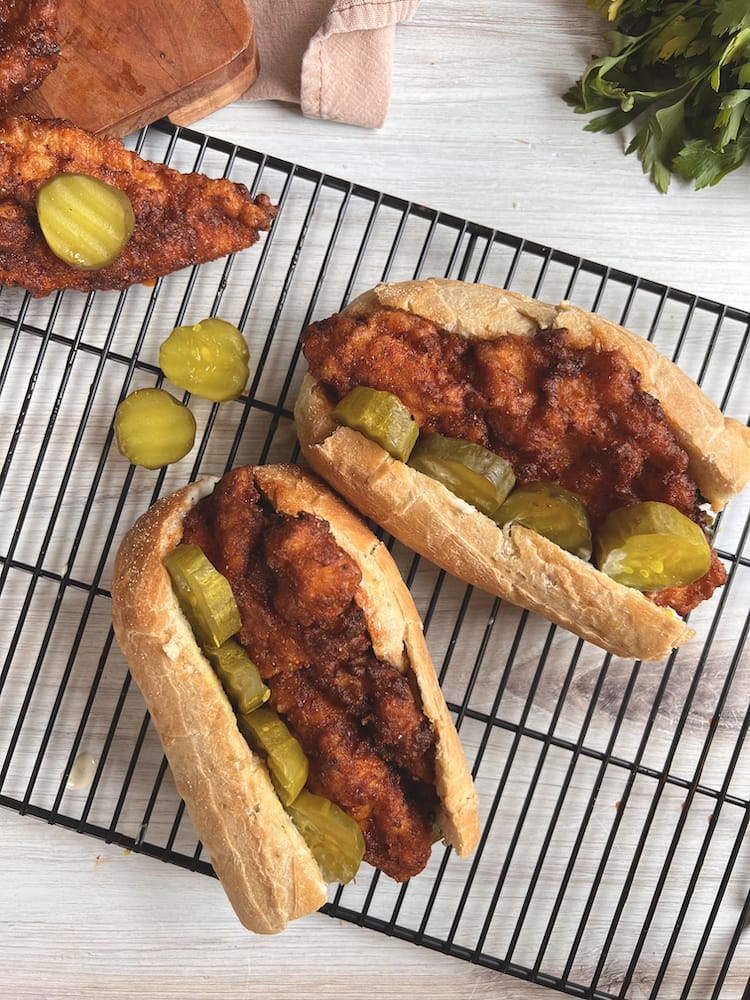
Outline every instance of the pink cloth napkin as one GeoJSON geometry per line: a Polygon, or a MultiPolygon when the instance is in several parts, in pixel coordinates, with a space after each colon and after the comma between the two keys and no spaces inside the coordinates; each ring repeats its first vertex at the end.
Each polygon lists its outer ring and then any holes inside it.
{"type": "Polygon", "coordinates": [[[419,6],[419,0],[246,0],[253,19],[259,52],[260,70],[256,83],[243,95],[243,100],[277,100],[298,103],[304,116],[332,120],[372,128],[382,127],[386,119],[391,95],[391,72],[396,24],[412,17],[419,6]]]}

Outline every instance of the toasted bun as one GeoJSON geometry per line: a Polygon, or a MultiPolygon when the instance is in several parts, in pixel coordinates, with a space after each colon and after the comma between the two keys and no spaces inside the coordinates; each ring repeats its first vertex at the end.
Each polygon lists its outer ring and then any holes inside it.
{"type": "MultiPolygon", "coordinates": [[[[265,766],[239,732],[233,710],[214,671],[201,652],[180,609],[162,560],[181,540],[185,513],[213,489],[215,479],[205,478],[156,502],[127,533],[117,554],[112,580],[112,614],[115,633],[159,734],[177,788],[237,916],[248,929],[261,933],[277,933],[291,920],[316,910],[327,900],[327,889],[314,858],[276,795],[265,766]]],[[[255,468],[256,481],[278,510],[292,515],[304,510],[327,520],[338,544],[356,561],[363,575],[358,600],[367,620],[376,654],[414,675],[426,716],[431,720],[436,738],[436,787],[440,802],[439,827],[444,838],[462,856],[474,849],[479,833],[477,798],[463,752],[434,672],[415,607],[391,557],[360,519],[309,472],[282,465],[255,468]]]]}
{"type": "MultiPolygon", "coordinates": [[[[542,615],[613,654],[650,661],[662,659],[695,634],[671,609],[658,607],[636,590],[621,586],[588,564],[520,525],[504,529],[427,476],[394,459],[372,441],[332,420],[330,401],[310,375],[305,376],[294,411],[302,452],[313,468],[358,509],[417,552],[466,582],[542,615]]],[[[539,328],[567,327],[575,345],[619,349],[642,375],[643,387],[660,401],[674,433],[690,457],[690,472],[702,493],[717,511],[750,480],[750,430],[740,422],[724,416],[695,383],[643,339],[617,325],[565,303],[558,307],[494,287],[436,278],[377,286],[351,302],[345,312],[360,316],[382,306],[408,310],[462,337],[491,339],[508,333],[532,337],[539,328]]]]}

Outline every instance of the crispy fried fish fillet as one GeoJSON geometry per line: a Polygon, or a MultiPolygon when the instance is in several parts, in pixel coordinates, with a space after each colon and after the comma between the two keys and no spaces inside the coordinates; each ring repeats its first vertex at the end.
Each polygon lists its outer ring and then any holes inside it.
{"type": "Polygon", "coordinates": [[[255,243],[261,230],[268,231],[278,210],[264,193],[253,199],[246,186],[223,179],[211,179],[200,173],[183,174],[162,164],[147,161],[125,148],[117,138],[100,138],[63,120],[46,120],[31,116],[12,116],[0,121],[0,284],[28,289],[36,297],[61,289],[92,290],[119,289],[242,250],[255,243]],[[85,173],[123,189],[131,201],[137,224],[128,243],[114,263],[94,272],[68,266],[49,250],[38,225],[35,206],[36,193],[46,180],[62,172],[85,173]]]}
{"type": "Polygon", "coordinates": [[[0,112],[4,112],[25,93],[36,88],[57,65],[60,53],[57,41],[58,13],[58,0],[0,0],[0,112]]]}

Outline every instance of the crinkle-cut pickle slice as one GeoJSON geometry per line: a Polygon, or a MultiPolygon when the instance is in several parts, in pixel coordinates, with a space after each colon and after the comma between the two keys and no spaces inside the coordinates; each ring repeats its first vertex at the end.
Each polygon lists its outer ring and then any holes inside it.
{"type": "Polygon", "coordinates": [[[193,544],[180,544],[164,557],[163,563],[170,577],[173,589],[183,612],[201,645],[218,647],[239,631],[241,624],[240,614],[229,582],[213,565],[198,546],[193,544]]]}
{"type": "Polygon", "coordinates": [[[585,560],[590,559],[592,552],[592,538],[587,512],[581,500],[572,492],[555,483],[529,482],[515,487],[492,517],[501,526],[517,523],[537,532],[564,549],[585,560]]]}
{"type": "Polygon", "coordinates": [[[598,568],[617,582],[644,592],[654,592],[689,584],[702,577],[710,569],[711,551],[709,543],[701,527],[670,505],[655,501],[648,501],[612,511],[599,529],[595,542],[595,557],[598,568]]]}
{"type": "Polygon", "coordinates": [[[190,326],[176,326],[161,345],[159,353],[159,364],[166,377],[175,385],[195,395],[218,403],[237,398],[245,388],[249,375],[249,349],[244,337],[236,326],[218,317],[210,317],[190,326]]]}
{"type": "Polygon", "coordinates": [[[186,455],[194,445],[196,430],[195,419],[189,409],[165,390],[156,387],[140,389],[130,394],[118,405],[114,420],[115,440],[120,453],[133,464],[150,469],[157,469],[177,461],[186,455]]]}
{"type": "Polygon", "coordinates": [[[359,432],[379,445],[397,460],[406,462],[410,455],[419,435],[419,426],[410,411],[396,395],[386,391],[363,386],[356,386],[339,401],[331,414],[334,420],[359,432]]]}
{"type": "Polygon", "coordinates": [[[437,433],[420,436],[407,463],[416,470],[437,480],[457,496],[487,515],[492,515],[504,501],[515,484],[515,476],[508,461],[480,445],[464,440],[447,437],[437,433]]]}
{"type": "Polygon", "coordinates": [[[243,646],[231,637],[219,645],[206,645],[203,650],[218,676],[231,703],[239,713],[249,713],[264,704],[270,698],[270,688],[265,684],[255,663],[251,660],[243,646]]]}
{"type": "Polygon", "coordinates": [[[132,234],[135,224],[135,217],[130,200],[124,191],[99,179],[85,174],[63,173],[53,177],[42,185],[37,194],[36,207],[40,227],[46,242],[54,254],[70,266],[85,270],[96,270],[108,266],[119,256],[132,234]]]}
{"type": "Polygon", "coordinates": [[[292,819],[310,848],[326,882],[348,883],[356,875],[364,855],[365,845],[361,830],[357,823],[338,806],[325,797],[303,790],[287,808],[292,819]]]}
{"type": "Polygon", "coordinates": [[[238,722],[240,730],[252,748],[264,756],[276,791],[282,803],[287,806],[294,802],[307,781],[308,773],[308,762],[300,743],[273,709],[266,707],[259,707],[249,713],[238,713],[238,722]]]}

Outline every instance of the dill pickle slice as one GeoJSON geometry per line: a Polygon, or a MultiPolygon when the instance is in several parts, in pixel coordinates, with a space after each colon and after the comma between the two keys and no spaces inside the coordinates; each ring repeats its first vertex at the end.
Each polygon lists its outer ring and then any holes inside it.
{"type": "Polygon", "coordinates": [[[219,646],[240,630],[241,624],[239,611],[228,581],[212,564],[197,545],[180,544],[164,557],[163,563],[170,577],[176,597],[200,644],[204,647],[219,646]]]}
{"type": "Polygon", "coordinates": [[[204,646],[204,652],[215,670],[230,701],[238,713],[250,713],[267,701],[270,696],[270,689],[263,681],[257,667],[237,640],[230,638],[218,646],[204,646]]]}
{"type": "Polygon", "coordinates": [[[670,505],[655,501],[648,501],[611,511],[598,531],[595,543],[596,564],[601,571],[623,585],[647,592],[652,592],[689,584],[705,575],[710,566],[711,558],[710,546],[701,527],[670,505]]]}
{"type": "Polygon", "coordinates": [[[588,516],[584,505],[576,495],[557,484],[542,482],[530,482],[515,487],[492,517],[501,526],[518,523],[544,536],[562,548],[585,560],[590,559],[592,552],[592,539],[588,516]]]}
{"type": "Polygon", "coordinates": [[[36,207],[40,228],[49,247],[56,256],[71,266],[85,270],[96,270],[111,264],[120,254],[130,238],[135,226],[135,217],[130,200],[124,191],[99,179],[85,174],[63,173],[53,177],[42,185],[37,194],[36,207]]]}
{"type": "Polygon", "coordinates": [[[218,317],[210,317],[190,326],[176,326],[161,345],[159,352],[159,364],[167,378],[175,385],[195,395],[218,403],[237,398],[245,388],[249,375],[249,349],[244,337],[236,326],[218,317]]]}
{"type": "Polygon", "coordinates": [[[145,388],[132,393],[118,404],[114,419],[115,440],[120,453],[132,463],[150,469],[156,469],[177,461],[185,456],[192,448],[195,442],[196,422],[190,410],[165,390],[158,388],[145,388]]]}
{"type": "Polygon", "coordinates": [[[411,413],[398,397],[391,393],[362,386],[357,386],[344,396],[335,407],[332,414],[334,420],[358,431],[378,444],[394,458],[406,462],[419,436],[419,427],[411,413]]]}
{"type": "Polygon", "coordinates": [[[301,745],[275,711],[266,707],[260,707],[249,713],[242,713],[238,715],[240,729],[250,745],[264,756],[276,791],[284,806],[289,806],[297,797],[307,781],[308,771],[308,762],[301,745]]]}
{"type": "Polygon", "coordinates": [[[511,465],[504,458],[485,448],[472,442],[446,437],[437,433],[421,436],[415,446],[408,463],[411,467],[437,480],[459,497],[485,514],[492,515],[504,501],[515,484],[515,477],[511,465]]]}
{"type": "Polygon", "coordinates": [[[348,883],[356,875],[364,855],[365,845],[361,829],[355,821],[339,807],[328,799],[303,789],[287,810],[312,852],[326,882],[348,883]]]}

